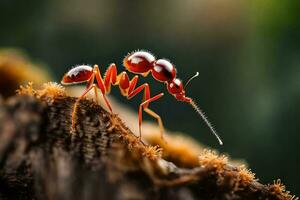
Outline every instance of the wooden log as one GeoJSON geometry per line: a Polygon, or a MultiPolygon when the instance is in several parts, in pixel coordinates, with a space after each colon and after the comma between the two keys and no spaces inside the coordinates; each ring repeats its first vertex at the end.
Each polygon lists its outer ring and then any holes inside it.
{"type": "Polygon", "coordinates": [[[141,142],[125,125],[118,116],[107,112],[99,105],[90,100],[85,99],[80,102],[76,116],[76,130],[71,130],[71,114],[76,98],[67,96],[61,86],[51,83],[38,90],[33,89],[31,84],[19,90],[19,94],[5,101],[0,101],[0,199],[139,199],[244,199],[267,199],[290,200],[296,198],[287,192],[280,182],[268,185],[260,184],[252,173],[242,166],[235,166],[229,163],[226,156],[218,155],[214,151],[206,150],[199,155],[199,166],[185,168],[181,161],[181,168],[163,158],[160,147],[147,145],[147,141],[141,142]]]}

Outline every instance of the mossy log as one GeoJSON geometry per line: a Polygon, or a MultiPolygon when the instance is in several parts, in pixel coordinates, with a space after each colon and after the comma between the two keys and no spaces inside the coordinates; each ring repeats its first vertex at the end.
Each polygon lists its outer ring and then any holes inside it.
{"type": "MultiPolygon", "coordinates": [[[[184,158],[178,157],[172,162],[165,160],[161,153],[164,149],[140,141],[124,124],[119,117],[106,111],[99,105],[90,100],[84,99],[80,102],[77,113],[75,131],[71,130],[71,114],[76,98],[67,96],[61,87],[55,84],[47,84],[40,90],[34,90],[30,85],[19,90],[19,95],[0,102],[0,199],[139,199],[227,199],[251,199],[296,199],[286,191],[280,182],[264,186],[255,179],[253,174],[243,167],[235,166],[229,163],[226,158],[206,149],[200,156],[198,166],[190,167],[184,167],[184,158]],[[179,161],[181,167],[176,166],[179,161]]],[[[173,146],[171,142],[166,145],[173,146]]]]}

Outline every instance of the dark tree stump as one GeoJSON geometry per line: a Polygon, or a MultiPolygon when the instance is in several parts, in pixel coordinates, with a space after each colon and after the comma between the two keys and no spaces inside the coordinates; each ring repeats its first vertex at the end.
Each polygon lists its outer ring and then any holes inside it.
{"type": "Polygon", "coordinates": [[[283,185],[278,182],[271,185],[264,185],[256,181],[253,174],[241,167],[237,167],[228,163],[225,156],[219,156],[210,151],[204,151],[199,158],[199,166],[192,168],[180,168],[171,162],[164,160],[161,156],[161,149],[156,146],[150,146],[143,143],[126,127],[118,117],[107,112],[100,106],[89,100],[82,100],[78,108],[75,132],[71,130],[71,112],[76,99],[66,96],[61,87],[54,84],[49,84],[40,90],[32,90],[31,85],[22,88],[19,93],[23,95],[13,97],[4,102],[0,100],[0,199],[138,199],[259,199],[294,199],[284,189],[283,185]]]}

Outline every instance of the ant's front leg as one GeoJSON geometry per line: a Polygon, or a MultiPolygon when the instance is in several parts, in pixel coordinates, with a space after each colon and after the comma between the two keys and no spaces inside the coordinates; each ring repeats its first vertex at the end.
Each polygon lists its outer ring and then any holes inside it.
{"type": "Polygon", "coordinates": [[[161,131],[161,136],[163,139],[163,134],[164,130],[163,126],[162,121],[159,115],[154,112],[148,108],[149,104],[150,103],[157,100],[163,96],[164,95],[163,93],[159,93],[159,94],[153,97],[146,100],[140,104],[139,109],[138,117],[139,119],[139,139],[141,140],[142,133],[141,129],[142,121],[142,112],[143,110],[149,114],[153,117],[155,117],[158,121],[161,131]]]}
{"type": "Polygon", "coordinates": [[[159,126],[160,130],[160,134],[161,140],[165,141],[164,137],[163,136],[163,135],[165,131],[162,120],[160,116],[161,115],[159,115],[152,110],[147,107],[145,108],[144,109],[145,113],[146,112],[151,116],[157,119],[159,126]]]}

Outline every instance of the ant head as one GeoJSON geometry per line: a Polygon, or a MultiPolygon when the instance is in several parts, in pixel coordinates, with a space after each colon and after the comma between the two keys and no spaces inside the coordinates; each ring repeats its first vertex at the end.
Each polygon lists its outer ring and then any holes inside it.
{"type": "Polygon", "coordinates": [[[191,99],[185,96],[185,92],[182,81],[179,79],[176,78],[171,81],[167,83],[167,88],[170,94],[174,95],[174,96],[177,100],[182,101],[189,102],[190,100],[191,99]]]}
{"type": "Polygon", "coordinates": [[[202,118],[211,131],[215,136],[218,140],[220,145],[224,144],[223,143],[221,139],[217,133],[212,125],[202,111],[197,105],[194,100],[188,97],[186,97],[184,88],[190,83],[190,81],[199,75],[198,71],[196,74],[189,79],[185,85],[186,86],[183,86],[182,81],[176,78],[171,81],[168,82],[167,85],[168,90],[170,94],[174,95],[175,98],[179,101],[181,101],[189,103],[196,111],[202,118]]]}
{"type": "Polygon", "coordinates": [[[155,58],[151,53],[144,51],[137,51],[132,53],[131,53],[126,56],[123,61],[123,65],[125,66],[127,70],[133,73],[141,74],[145,74],[151,70],[156,59],[155,58]]]}
{"type": "Polygon", "coordinates": [[[173,79],[173,80],[168,82],[167,85],[168,90],[170,94],[174,95],[177,100],[186,102],[191,103],[192,101],[192,99],[188,97],[186,97],[185,92],[185,88],[190,82],[193,79],[199,75],[198,71],[194,76],[189,79],[185,85],[184,87],[183,84],[181,80],[177,78],[173,79]]]}
{"type": "Polygon", "coordinates": [[[88,81],[91,77],[93,73],[93,69],[91,66],[87,65],[80,65],[73,68],[66,73],[61,81],[61,84],[66,85],[71,84],[75,84],[84,82],[88,81]]]}

